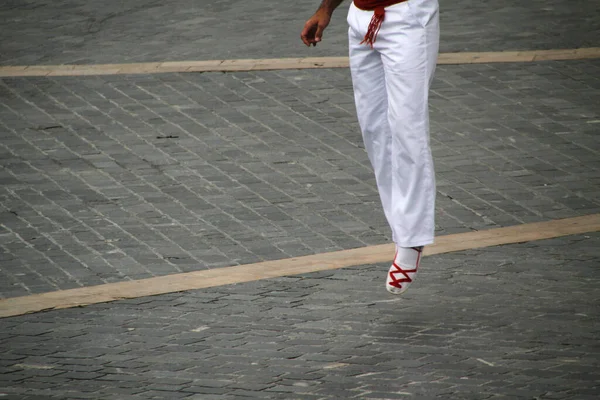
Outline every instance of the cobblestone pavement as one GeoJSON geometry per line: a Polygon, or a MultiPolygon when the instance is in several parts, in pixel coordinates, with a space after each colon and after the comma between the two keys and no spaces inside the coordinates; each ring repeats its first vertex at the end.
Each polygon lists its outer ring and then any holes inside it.
{"type": "MultiPolygon", "coordinates": [[[[85,0],[5,0],[0,3],[0,18],[3,28],[0,32],[0,65],[99,63],[247,58],[263,58],[347,55],[347,46],[345,17],[349,0],[341,5],[325,35],[326,40],[316,48],[307,50],[299,40],[299,33],[305,21],[317,7],[319,0],[173,0],[169,1],[145,0],[109,0],[92,2],[85,0]]],[[[531,0],[525,3],[518,0],[491,1],[441,0],[442,52],[523,50],[588,47],[600,44],[600,9],[596,1],[576,0],[531,0]]]]}
{"type": "MultiPolygon", "coordinates": [[[[0,298],[380,244],[390,240],[356,122],[348,70],[328,70],[0,79],[0,298]]],[[[427,257],[416,283],[404,298],[390,297],[383,288],[384,265],[371,265],[0,319],[0,399],[175,399],[179,398],[388,399],[595,399],[600,397],[598,339],[600,233],[427,257]]],[[[439,66],[431,98],[432,138],[438,184],[436,234],[443,235],[600,212],[600,60],[537,63],[439,66]]],[[[338,12],[322,47],[307,50],[297,40],[299,29],[317,1],[285,2],[246,0],[88,2],[36,0],[0,3],[0,65],[345,55],[344,12],[338,12]]],[[[487,51],[598,46],[598,9],[592,1],[470,2],[459,0],[442,4],[443,51],[487,51]]]]}
{"type": "Polygon", "coordinates": [[[266,398],[289,399],[597,399],[600,393],[599,302],[600,233],[428,257],[417,280],[403,298],[389,296],[383,288],[383,265],[373,265],[144,298],[16,317],[0,319],[0,344],[2,352],[0,392],[4,399],[219,399],[266,398]]]}
{"type": "MultiPolygon", "coordinates": [[[[195,270],[277,259],[383,243],[389,240],[389,231],[378,201],[374,180],[356,122],[348,71],[334,70],[245,73],[173,74],[145,76],[31,78],[3,79],[0,85],[1,171],[0,293],[5,297],[195,270]]],[[[445,66],[439,70],[432,94],[432,139],[438,179],[438,235],[600,212],[600,148],[599,144],[600,61],[553,63],[463,66],[445,66]]]]}

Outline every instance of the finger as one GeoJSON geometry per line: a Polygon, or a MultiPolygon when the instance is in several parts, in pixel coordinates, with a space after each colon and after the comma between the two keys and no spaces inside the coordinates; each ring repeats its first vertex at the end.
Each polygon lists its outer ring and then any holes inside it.
{"type": "Polygon", "coordinates": [[[307,46],[311,46],[311,45],[315,44],[315,40],[313,39],[307,38],[303,38],[304,45],[305,43],[307,46]]]}
{"type": "Polygon", "coordinates": [[[322,36],[324,29],[324,27],[323,26],[319,24],[317,27],[316,34],[315,32],[315,37],[314,37],[316,42],[320,42],[322,40],[322,36]]]}
{"type": "Polygon", "coordinates": [[[312,40],[308,37],[311,36],[311,31],[313,27],[309,20],[307,21],[301,33],[301,38],[304,44],[308,46],[312,43],[312,40]]]}
{"type": "Polygon", "coordinates": [[[305,35],[301,35],[301,39],[306,46],[310,46],[310,42],[309,42],[307,37],[305,35]]]}

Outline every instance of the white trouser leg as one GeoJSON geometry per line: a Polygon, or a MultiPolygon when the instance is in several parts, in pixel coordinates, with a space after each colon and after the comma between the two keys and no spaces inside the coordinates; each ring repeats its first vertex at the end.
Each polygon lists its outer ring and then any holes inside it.
{"type": "Polygon", "coordinates": [[[384,211],[391,228],[394,242],[401,247],[422,246],[434,242],[435,177],[429,142],[428,93],[436,64],[439,41],[439,30],[437,0],[410,0],[387,8],[385,18],[373,48],[361,43],[374,12],[359,10],[352,4],[348,16],[350,61],[358,119],[369,158],[373,166],[384,211]]]}

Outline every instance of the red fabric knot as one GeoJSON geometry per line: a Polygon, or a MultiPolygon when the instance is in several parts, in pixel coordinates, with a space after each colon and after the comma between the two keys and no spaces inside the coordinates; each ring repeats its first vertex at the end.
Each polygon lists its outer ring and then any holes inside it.
{"type": "Polygon", "coordinates": [[[372,48],[385,17],[385,7],[400,3],[407,0],[354,0],[354,5],[358,8],[362,10],[374,11],[374,14],[371,20],[366,34],[361,44],[367,43],[372,48]]]}
{"type": "Polygon", "coordinates": [[[377,35],[385,18],[385,7],[378,7],[374,9],[374,13],[369,25],[367,32],[364,38],[360,44],[365,43],[369,45],[373,48],[374,43],[377,37],[377,35]]]}

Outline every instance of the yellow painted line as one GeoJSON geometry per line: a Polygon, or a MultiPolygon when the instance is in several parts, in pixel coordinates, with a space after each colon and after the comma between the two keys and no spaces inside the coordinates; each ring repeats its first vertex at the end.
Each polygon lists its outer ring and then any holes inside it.
{"type": "MultiPolygon", "coordinates": [[[[266,262],[163,276],[134,281],[129,281],[5,299],[0,300],[0,318],[19,315],[46,310],[68,308],[125,299],[233,284],[285,276],[391,261],[394,250],[393,243],[374,246],[266,262]]],[[[546,239],[569,235],[600,231],[600,213],[586,216],[488,230],[450,235],[438,237],[435,244],[425,248],[425,256],[485,247],[546,239]]]]}
{"type": "MultiPolygon", "coordinates": [[[[334,68],[348,68],[348,57],[308,57],[306,58],[249,59],[193,61],[158,62],[121,64],[71,65],[52,65],[8,66],[0,67],[0,77],[51,76],[74,76],[97,75],[132,74],[147,74],[177,72],[230,72],[297,69],[334,68]]],[[[504,63],[509,62],[526,62],[556,60],[570,60],[594,58],[600,58],[600,46],[590,48],[519,51],[491,52],[475,52],[441,53],[438,58],[438,64],[504,63]]]]}
{"type": "Polygon", "coordinates": [[[438,64],[460,64],[483,63],[529,62],[559,60],[574,60],[581,59],[600,58],[600,47],[594,47],[590,48],[564,49],[521,51],[489,52],[475,52],[443,53],[438,56],[438,64]]]}

